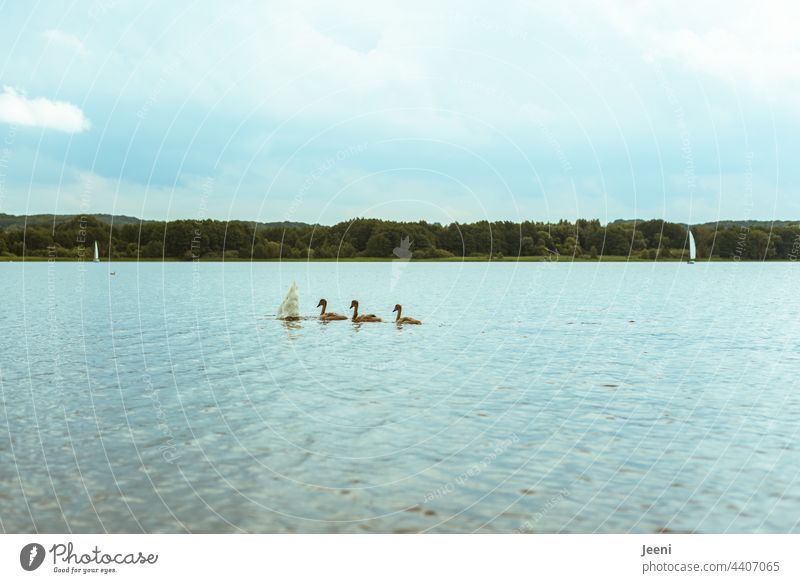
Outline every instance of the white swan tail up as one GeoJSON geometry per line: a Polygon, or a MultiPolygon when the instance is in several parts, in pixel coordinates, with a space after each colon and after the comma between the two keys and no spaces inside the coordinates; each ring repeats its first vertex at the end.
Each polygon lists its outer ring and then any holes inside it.
{"type": "Polygon", "coordinates": [[[278,319],[283,319],[283,320],[299,318],[299,293],[298,288],[295,282],[293,282],[278,310],[278,319]]]}

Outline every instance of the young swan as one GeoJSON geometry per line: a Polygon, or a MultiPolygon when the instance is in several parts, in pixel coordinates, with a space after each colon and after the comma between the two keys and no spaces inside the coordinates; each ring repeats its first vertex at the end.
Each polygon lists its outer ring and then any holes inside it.
{"type": "Polygon", "coordinates": [[[359,315],[358,310],[359,302],[356,300],[352,300],[350,307],[353,311],[352,321],[357,323],[366,322],[382,322],[382,319],[373,314],[359,315]]]}
{"type": "Polygon", "coordinates": [[[423,323],[421,321],[410,317],[401,317],[402,307],[400,304],[396,304],[392,312],[397,312],[395,323],[398,324],[408,324],[419,325],[423,323]]]}
{"type": "Polygon", "coordinates": [[[327,300],[323,298],[319,300],[317,307],[322,307],[322,310],[320,314],[319,319],[324,321],[341,320],[346,320],[349,318],[347,316],[335,313],[330,312],[326,312],[327,306],[327,300]]]}

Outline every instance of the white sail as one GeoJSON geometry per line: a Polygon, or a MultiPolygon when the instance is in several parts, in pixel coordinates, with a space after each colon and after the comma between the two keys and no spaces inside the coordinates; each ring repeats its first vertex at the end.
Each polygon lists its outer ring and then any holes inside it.
{"type": "Polygon", "coordinates": [[[99,262],[99,250],[97,242],[95,240],[94,247],[94,257],[93,261],[95,262],[99,262]]]}
{"type": "Polygon", "coordinates": [[[693,262],[696,260],[696,245],[694,237],[690,229],[688,232],[689,238],[689,249],[690,261],[693,262]]]}

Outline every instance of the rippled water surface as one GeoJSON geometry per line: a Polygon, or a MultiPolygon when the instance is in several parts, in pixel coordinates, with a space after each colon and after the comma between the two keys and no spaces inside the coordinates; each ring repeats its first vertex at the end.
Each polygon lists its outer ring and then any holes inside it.
{"type": "Polygon", "coordinates": [[[597,532],[796,532],[800,530],[800,299],[796,264],[394,263],[58,263],[0,264],[0,527],[3,531],[222,532],[597,532]],[[419,327],[304,320],[289,326],[275,319],[276,310],[293,279],[300,287],[302,313],[311,315],[320,296],[341,314],[356,297],[364,310],[389,318],[395,302],[425,323],[419,327]]]}

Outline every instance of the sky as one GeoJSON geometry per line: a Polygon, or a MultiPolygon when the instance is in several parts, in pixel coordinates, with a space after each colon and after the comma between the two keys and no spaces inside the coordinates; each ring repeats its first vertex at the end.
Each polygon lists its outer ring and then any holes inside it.
{"type": "Polygon", "coordinates": [[[800,35],[796,34],[800,5],[790,2],[488,2],[206,2],[164,3],[120,0],[0,2],[0,213],[113,213],[149,219],[205,218],[332,223],[359,216],[401,220],[455,221],[655,218],[692,223],[729,219],[800,220],[800,35]]]}

